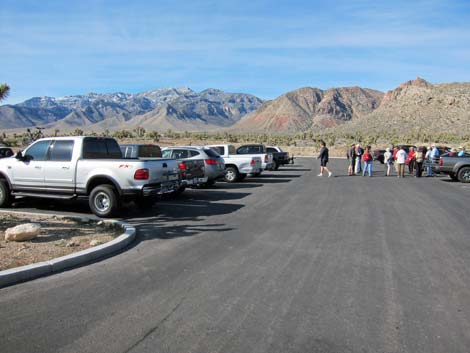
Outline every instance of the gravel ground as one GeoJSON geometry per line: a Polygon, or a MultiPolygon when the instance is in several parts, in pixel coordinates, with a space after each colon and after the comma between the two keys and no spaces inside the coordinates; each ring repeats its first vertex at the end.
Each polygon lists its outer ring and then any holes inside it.
{"type": "Polygon", "coordinates": [[[122,229],[118,227],[106,225],[104,223],[90,222],[87,223],[79,221],[67,219],[62,219],[52,216],[26,216],[2,214],[0,221],[0,270],[3,270],[39,262],[45,261],[89,248],[109,241],[122,234],[122,229]],[[37,238],[29,241],[19,242],[5,241],[4,232],[11,227],[30,222],[41,224],[41,233],[37,238]]]}

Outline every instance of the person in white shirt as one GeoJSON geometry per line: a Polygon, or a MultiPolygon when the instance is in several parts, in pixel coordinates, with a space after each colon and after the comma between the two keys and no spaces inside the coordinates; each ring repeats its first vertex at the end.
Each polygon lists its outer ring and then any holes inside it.
{"type": "Polygon", "coordinates": [[[407,155],[406,151],[400,146],[399,150],[396,155],[397,162],[398,168],[398,178],[404,178],[405,165],[406,161],[407,155]]]}
{"type": "Polygon", "coordinates": [[[386,148],[386,152],[384,154],[385,175],[386,176],[390,176],[393,163],[393,155],[390,150],[390,148],[386,148]]]}

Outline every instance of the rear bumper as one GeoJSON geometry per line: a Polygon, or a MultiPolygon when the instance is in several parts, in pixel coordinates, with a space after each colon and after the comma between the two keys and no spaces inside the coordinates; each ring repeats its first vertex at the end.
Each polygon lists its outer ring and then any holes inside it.
{"type": "Polygon", "coordinates": [[[255,174],[261,172],[262,170],[261,168],[251,167],[246,167],[244,168],[240,168],[239,172],[243,174],[255,174]]]}

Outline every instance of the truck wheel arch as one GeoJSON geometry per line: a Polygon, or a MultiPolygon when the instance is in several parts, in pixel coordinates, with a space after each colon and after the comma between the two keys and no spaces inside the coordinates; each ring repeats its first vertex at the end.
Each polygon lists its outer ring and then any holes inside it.
{"type": "Polygon", "coordinates": [[[5,180],[8,185],[10,189],[11,191],[12,189],[12,185],[10,181],[10,180],[7,175],[1,172],[0,173],[0,180],[5,180]]]}
{"type": "Polygon", "coordinates": [[[86,188],[86,194],[89,195],[94,188],[99,185],[105,185],[103,184],[111,185],[115,188],[119,195],[122,195],[122,191],[117,182],[112,178],[108,176],[100,175],[99,175],[92,177],[88,182],[86,188]]]}

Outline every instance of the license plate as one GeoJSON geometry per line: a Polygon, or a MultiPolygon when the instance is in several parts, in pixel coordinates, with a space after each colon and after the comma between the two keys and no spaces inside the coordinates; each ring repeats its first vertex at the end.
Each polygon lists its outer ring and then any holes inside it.
{"type": "Polygon", "coordinates": [[[168,175],[168,180],[175,181],[173,180],[178,180],[179,176],[178,174],[171,174],[173,175],[168,175]]]}

